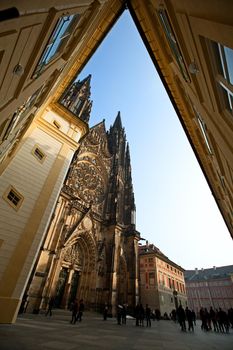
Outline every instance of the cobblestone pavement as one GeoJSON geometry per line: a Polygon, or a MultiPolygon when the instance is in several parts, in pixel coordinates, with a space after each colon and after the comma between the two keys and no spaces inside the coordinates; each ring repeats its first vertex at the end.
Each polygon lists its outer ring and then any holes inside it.
{"type": "Polygon", "coordinates": [[[54,310],[52,318],[43,314],[36,315],[28,314],[18,317],[17,322],[13,325],[0,325],[0,350],[72,350],[76,349],[87,350],[97,349],[105,350],[109,349],[144,350],[152,349],[167,350],[233,350],[233,330],[231,329],[229,334],[217,334],[213,332],[202,332],[198,322],[194,333],[185,332],[181,332],[179,326],[171,321],[152,321],[152,327],[135,327],[135,320],[127,320],[127,325],[117,325],[116,319],[109,319],[104,322],[100,314],[85,312],[84,314],[83,321],[74,325],[70,323],[71,315],[69,311],[54,310]]]}

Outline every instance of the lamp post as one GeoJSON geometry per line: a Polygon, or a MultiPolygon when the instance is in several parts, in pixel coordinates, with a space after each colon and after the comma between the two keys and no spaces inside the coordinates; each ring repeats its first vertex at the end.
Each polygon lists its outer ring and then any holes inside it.
{"type": "Polygon", "coordinates": [[[175,307],[177,311],[178,305],[177,294],[178,294],[176,290],[174,290],[173,293],[175,303],[175,307]]]}

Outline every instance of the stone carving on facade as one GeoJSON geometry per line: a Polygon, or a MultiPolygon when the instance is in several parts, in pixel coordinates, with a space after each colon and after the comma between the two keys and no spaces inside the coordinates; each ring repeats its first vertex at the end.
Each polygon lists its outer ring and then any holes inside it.
{"type": "Polygon", "coordinates": [[[78,196],[82,199],[87,203],[99,204],[104,200],[105,194],[105,184],[101,175],[97,170],[96,167],[89,163],[79,162],[76,167],[75,172],[76,185],[75,185],[78,196]]]}
{"type": "Polygon", "coordinates": [[[104,260],[105,256],[105,239],[103,240],[99,240],[97,245],[98,257],[98,262],[104,260]]]}
{"type": "Polygon", "coordinates": [[[83,265],[83,257],[82,257],[80,249],[78,248],[78,244],[74,244],[76,245],[68,246],[67,249],[66,247],[64,252],[63,259],[64,261],[71,264],[71,265],[75,265],[79,267],[79,269],[81,269],[83,265]]]}

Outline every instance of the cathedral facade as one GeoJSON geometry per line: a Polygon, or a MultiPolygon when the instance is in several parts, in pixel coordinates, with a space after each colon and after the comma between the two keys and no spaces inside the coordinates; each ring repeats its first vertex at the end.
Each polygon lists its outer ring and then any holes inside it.
{"type": "MultiPolygon", "coordinates": [[[[135,205],[131,174],[130,154],[125,132],[122,126],[120,113],[119,111],[114,123],[106,133],[104,120],[91,128],[89,133],[82,141],[79,150],[75,153],[56,205],[49,227],[34,268],[26,291],[27,297],[27,311],[36,312],[45,307],[50,297],[55,297],[55,307],[68,308],[75,298],[83,299],[88,309],[99,310],[106,301],[115,315],[115,305],[124,303],[133,308],[138,301],[138,265],[137,267],[139,234],[135,229],[135,205]]],[[[87,82],[86,78],[80,86],[80,91],[87,82]]]]}
{"type": "MultiPolygon", "coordinates": [[[[30,283],[37,259],[45,250],[39,252],[45,241],[54,208],[71,161],[79,145],[80,140],[88,133],[88,115],[91,105],[84,105],[83,97],[75,99],[79,84],[73,83],[71,91],[66,89],[83,68],[117,20],[125,10],[129,11],[153,63],[157,70],[192,148],[231,236],[233,238],[233,102],[232,63],[233,51],[233,29],[232,20],[233,2],[226,0],[187,1],[177,0],[87,0],[83,1],[75,0],[20,1],[1,0],[0,5],[1,61],[0,84],[0,301],[0,323],[14,323],[25,291],[30,283]]],[[[38,274],[49,273],[40,268],[38,274]]],[[[49,258],[55,257],[52,249],[49,258]]],[[[85,87],[82,92],[85,96],[85,87]]]]}

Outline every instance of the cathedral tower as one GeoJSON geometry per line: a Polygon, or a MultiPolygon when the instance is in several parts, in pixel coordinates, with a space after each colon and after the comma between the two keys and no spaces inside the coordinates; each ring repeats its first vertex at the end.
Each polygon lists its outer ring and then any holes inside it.
{"type": "Polygon", "coordinates": [[[91,128],[89,133],[83,140],[72,161],[56,206],[39,258],[32,276],[32,281],[28,289],[29,300],[28,311],[37,311],[45,306],[49,298],[54,295],[56,306],[67,308],[75,298],[84,299],[87,308],[100,310],[105,302],[112,306],[112,311],[114,315],[117,303],[126,303],[133,308],[138,297],[137,246],[139,234],[135,229],[134,214],[135,208],[131,174],[129,148],[121,121],[120,112],[117,117],[109,132],[106,132],[104,120],[91,128]]]}
{"type": "Polygon", "coordinates": [[[108,140],[110,152],[112,153],[113,157],[111,173],[110,185],[108,196],[108,212],[107,214],[112,222],[116,222],[126,226],[135,225],[135,206],[131,172],[129,145],[126,141],[126,136],[125,131],[122,125],[120,112],[119,111],[113,125],[108,132],[108,140]]]}

